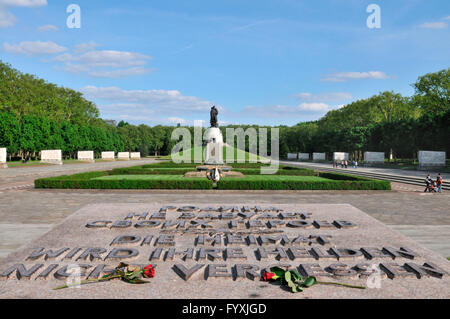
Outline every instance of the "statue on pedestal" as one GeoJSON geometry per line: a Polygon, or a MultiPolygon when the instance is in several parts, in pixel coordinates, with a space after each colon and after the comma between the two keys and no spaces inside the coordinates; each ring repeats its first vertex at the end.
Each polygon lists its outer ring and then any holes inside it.
{"type": "Polygon", "coordinates": [[[218,121],[218,115],[219,113],[216,107],[214,105],[211,109],[210,116],[210,121],[211,127],[219,128],[218,121]]]}

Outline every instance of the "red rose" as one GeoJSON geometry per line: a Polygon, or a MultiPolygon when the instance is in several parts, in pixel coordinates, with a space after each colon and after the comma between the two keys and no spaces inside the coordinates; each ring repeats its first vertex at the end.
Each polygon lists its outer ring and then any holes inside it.
{"type": "Polygon", "coordinates": [[[264,281],[268,281],[272,279],[276,276],[276,274],[268,272],[265,272],[264,277],[263,276],[264,281]]]}
{"type": "Polygon", "coordinates": [[[153,278],[155,275],[155,270],[152,265],[147,265],[149,266],[144,267],[144,276],[148,278],[153,278]]]}

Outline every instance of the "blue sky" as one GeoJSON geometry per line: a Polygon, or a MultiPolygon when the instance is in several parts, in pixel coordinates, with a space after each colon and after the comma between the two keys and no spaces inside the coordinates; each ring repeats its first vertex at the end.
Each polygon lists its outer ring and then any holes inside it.
{"type": "Polygon", "coordinates": [[[413,95],[412,85],[420,75],[450,67],[450,0],[398,0],[394,1],[336,0],[303,1],[285,0],[141,1],[87,0],[0,0],[0,59],[23,72],[34,74],[51,82],[81,91],[100,108],[102,118],[127,121],[136,124],[193,124],[194,120],[209,121],[209,109],[213,104],[219,105],[221,124],[293,125],[300,122],[318,119],[328,111],[362,98],[366,98],[385,90],[392,90],[407,95],[413,95]],[[81,29],[69,29],[66,24],[67,17],[66,8],[73,2],[81,7],[81,29]],[[366,22],[370,14],[365,11],[369,4],[377,4],[381,9],[381,29],[368,29],[366,22]]]}

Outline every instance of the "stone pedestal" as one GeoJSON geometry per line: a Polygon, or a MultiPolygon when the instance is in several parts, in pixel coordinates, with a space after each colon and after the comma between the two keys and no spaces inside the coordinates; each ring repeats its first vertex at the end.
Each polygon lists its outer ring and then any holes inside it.
{"type": "Polygon", "coordinates": [[[213,164],[220,165],[224,164],[223,157],[223,146],[224,146],[222,133],[219,128],[212,127],[207,129],[205,133],[204,139],[206,143],[205,156],[205,164],[213,164]]]}
{"type": "Polygon", "coordinates": [[[134,152],[130,153],[130,158],[133,160],[140,160],[141,158],[141,153],[139,152],[134,152]]]}
{"type": "Polygon", "coordinates": [[[422,170],[437,168],[442,168],[446,166],[446,152],[424,151],[419,151],[418,154],[419,165],[419,169],[422,170]]]}
{"type": "Polygon", "coordinates": [[[94,156],[94,152],[92,151],[79,151],[77,154],[77,158],[79,161],[91,163],[95,163],[94,156]]]}
{"type": "Polygon", "coordinates": [[[57,165],[63,165],[62,158],[62,151],[60,150],[44,150],[42,151],[41,152],[41,163],[45,163],[57,165]]]}
{"type": "Polygon", "coordinates": [[[5,148],[0,148],[0,169],[3,168],[8,168],[7,163],[6,165],[7,149],[5,148]]]}
{"type": "Polygon", "coordinates": [[[118,160],[127,161],[131,160],[130,159],[130,153],[128,152],[119,152],[118,155],[118,160]]]}
{"type": "Polygon", "coordinates": [[[313,153],[313,161],[325,161],[326,159],[326,154],[324,153],[313,153]]]}
{"type": "Polygon", "coordinates": [[[349,159],[349,154],[344,152],[334,152],[333,155],[333,160],[336,161],[348,161],[349,159]]]}
{"type": "Polygon", "coordinates": [[[206,145],[205,156],[205,164],[215,164],[220,165],[224,164],[223,157],[223,143],[213,143],[211,142],[206,145]]]}
{"type": "Polygon", "coordinates": [[[368,164],[384,164],[385,154],[384,152],[365,152],[364,155],[364,159],[367,165],[368,164]]]}
{"type": "Polygon", "coordinates": [[[115,161],[115,152],[102,152],[101,156],[102,160],[107,161],[115,161]]]}

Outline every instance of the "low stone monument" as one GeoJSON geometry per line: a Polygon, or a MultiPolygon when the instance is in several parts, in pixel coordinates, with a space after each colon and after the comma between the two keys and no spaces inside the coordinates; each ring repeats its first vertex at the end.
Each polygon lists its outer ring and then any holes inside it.
{"type": "Polygon", "coordinates": [[[445,167],[446,165],[446,152],[426,151],[419,151],[418,154],[419,165],[419,169],[436,168],[445,167]]]}
{"type": "Polygon", "coordinates": [[[77,156],[78,160],[80,161],[93,163],[95,162],[94,157],[94,152],[92,151],[78,151],[77,156]]]}
{"type": "Polygon", "coordinates": [[[60,150],[44,150],[42,151],[41,152],[41,163],[47,163],[57,165],[63,165],[62,158],[62,151],[60,150]]]}
{"type": "Polygon", "coordinates": [[[364,155],[364,160],[366,164],[384,164],[385,157],[385,153],[383,152],[365,152],[364,155]]]}
{"type": "Polygon", "coordinates": [[[336,161],[348,161],[349,159],[349,154],[344,152],[334,152],[333,155],[333,160],[336,161]]]}
{"type": "Polygon", "coordinates": [[[7,158],[7,149],[5,148],[0,148],[0,169],[4,168],[8,168],[8,165],[6,164],[7,158]]]}
{"type": "Polygon", "coordinates": [[[115,161],[115,153],[113,152],[102,152],[101,155],[102,160],[107,161],[115,161]]]}
{"type": "Polygon", "coordinates": [[[308,153],[298,153],[298,159],[301,160],[309,160],[310,158],[310,154],[308,153]]]}
{"type": "Polygon", "coordinates": [[[313,153],[313,161],[325,161],[326,159],[326,153],[313,153]]]}
{"type": "Polygon", "coordinates": [[[118,160],[122,160],[129,161],[130,159],[130,153],[128,152],[119,152],[118,155],[118,160]]]}
{"type": "Polygon", "coordinates": [[[218,121],[218,110],[214,105],[211,109],[211,117],[210,121],[211,127],[207,129],[204,136],[204,140],[206,144],[205,153],[205,164],[212,165],[224,165],[223,156],[223,149],[224,145],[223,140],[223,136],[219,128],[218,121]]]}
{"type": "Polygon", "coordinates": [[[110,203],[85,206],[49,232],[19,249],[0,261],[0,298],[56,299],[77,298],[125,299],[130,298],[156,299],[173,298],[196,299],[215,298],[240,299],[263,298],[267,299],[330,298],[336,299],[437,298],[450,298],[450,263],[444,258],[390,228],[351,205],[343,204],[263,204],[211,202],[207,204],[185,203],[180,205],[151,203],[127,204],[110,203]],[[121,262],[136,265],[153,265],[157,272],[148,285],[136,286],[118,280],[82,285],[75,289],[53,290],[61,285],[74,284],[77,280],[98,279],[110,272],[121,262]],[[367,289],[355,289],[326,285],[316,285],[296,295],[277,284],[263,281],[264,273],[274,266],[279,266],[286,270],[295,270],[305,277],[314,276],[320,281],[362,286],[367,289]]]}
{"type": "Polygon", "coordinates": [[[298,158],[298,154],[296,153],[289,153],[288,152],[287,157],[289,160],[293,160],[298,158]]]}
{"type": "Polygon", "coordinates": [[[141,158],[141,153],[139,152],[134,152],[130,153],[130,158],[133,160],[140,160],[141,158]]]}

